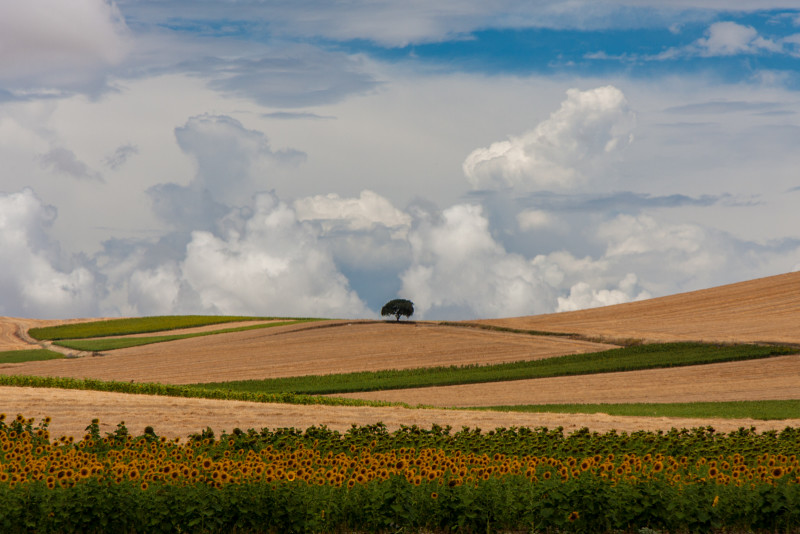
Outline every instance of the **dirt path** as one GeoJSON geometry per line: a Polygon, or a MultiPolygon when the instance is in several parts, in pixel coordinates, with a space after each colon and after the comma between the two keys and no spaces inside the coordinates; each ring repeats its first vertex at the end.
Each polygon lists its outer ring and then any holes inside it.
{"type": "Polygon", "coordinates": [[[435,406],[490,406],[524,404],[709,402],[716,401],[800,399],[800,354],[758,360],[650,370],[478,384],[345,394],[336,396],[435,406]]]}
{"type": "Polygon", "coordinates": [[[403,425],[418,425],[427,429],[433,424],[450,425],[457,431],[464,426],[488,430],[500,427],[522,426],[555,428],[561,425],[568,433],[584,426],[601,433],[613,429],[630,432],[638,430],[668,430],[672,428],[691,428],[710,425],[719,431],[729,432],[742,427],[756,427],[759,431],[780,430],[788,426],[800,426],[800,419],[777,421],[760,421],[748,419],[712,419],[619,417],[600,414],[535,414],[441,410],[414,410],[394,407],[376,408],[285,405],[158,397],[142,395],[66,390],[0,387],[0,405],[5,413],[13,416],[19,413],[38,420],[46,416],[54,418],[50,426],[52,437],[71,435],[79,439],[92,418],[100,418],[101,433],[113,431],[122,420],[133,434],[141,434],[146,426],[151,425],[159,435],[170,437],[184,437],[210,426],[218,435],[222,430],[296,427],[302,429],[314,425],[325,425],[342,433],[355,424],[361,425],[382,422],[392,431],[403,425]]]}
{"type": "Polygon", "coordinates": [[[26,350],[44,348],[68,355],[85,355],[83,352],[56,346],[46,341],[39,341],[30,337],[27,333],[30,328],[40,327],[55,326],[80,322],[103,320],[102,318],[84,319],[50,320],[28,319],[22,318],[0,317],[0,351],[26,350]]]}
{"type": "Polygon", "coordinates": [[[683,340],[737,342],[752,342],[767,341],[800,344],[800,271],[761,279],[643,301],[565,313],[481,321],[485,323],[523,329],[578,333],[592,337],[611,339],[637,338],[655,341],[683,340]]]}
{"type": "Polygon", "coordinates": [[[560,355],[599,351],[612,346],[549,336],[543,337],[421,323],[414,324],[366,323],[332,321],[283,326],[188,339],[112,351],[101,357],[0,365],[0,373],[151,382],[180,384],[390,369],[404,369],[428,366],[503,362],[540,359],[560,355]]]}

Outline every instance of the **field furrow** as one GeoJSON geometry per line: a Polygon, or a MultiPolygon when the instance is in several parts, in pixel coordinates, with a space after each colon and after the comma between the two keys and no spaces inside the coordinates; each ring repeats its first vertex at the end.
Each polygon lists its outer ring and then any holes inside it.
{"type": "Polygon", "coordinates": [[[159,435],[184,438],[209,426],[219,434],[223,430],[231,431],[235,428],[305,428],[322,425],[341,432],[347,431],[353,424],[362,425],[383,422],[392,431],[403,425],[416,425],[429,429],[433,424],[450,425],[457,430],[465,426],[487,430],[503,427],[563,427],[566,433],[586,427],[599,432],[609,431],[664,430],[712,425],[719,431],[728,432],[744,427],[756,427],[759,431],[781,430],[788,425],[800,426],[800,420],[762,421],[750,419],[701,419],[609,416],[605,414],[558,414],[485,412],[429,409],[419,410],[396,407],[365,407],[311,406],[159,397],[103,392],[11,387],[0,387],[0,405],[9,414],[24,413],[26,417],[42,418],[48,416],[54,418],[50,430],[54,436],[71,435],[78,439],[84,435],[87,418],[99,418],[101,433],[112,432],[122,420],[134,434],[141,434],[146,426],[152,426],[159,435]]]}
{"type": "Polygon", "coordinates": [[[800,399],[800,354],[756,360],[627,372],[464,385],[343,394],[335,395],[341,397],[377,400],[445,407],[485,406],[535,404],[634,403],[703,402],[718,401],[800,399]]]}
{"type": "Polygon", "coordinates": [[[0,373],[178,384],[364,371],[533,360],[569,354],[602,351],[613,346],[555,337],[487,331],[422,323],[364,323],[336,321],[286,326],[194,338],[112,351],[103,356],[64,360],[0,365],[0,373]]]}
{"type": "Polygon", "coordinates": [[[612,339],[638,338],[653,341],[695,341],[800,343],[800,271],[761,279],[643,301],[564,313],[481,321],[482,323],[513,328],[576,333],[588,336],[612,339]]]}

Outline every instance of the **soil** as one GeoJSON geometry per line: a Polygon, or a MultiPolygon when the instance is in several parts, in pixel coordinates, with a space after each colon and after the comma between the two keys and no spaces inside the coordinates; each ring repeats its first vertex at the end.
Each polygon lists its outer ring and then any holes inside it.
{"type": "Polygon", "coordinates": [[[76,352],[64,348],[53,346],[48,342],[44,341],[40,342],[28,336],[27,331],[32,328],[54,326],[65,324],[101,320],[105,320],[101,318],[83,318],[60,320],[48,320],[4,317],[0,317],[0,352],[6,351],[25,350],[44,348],[56,351],[61,351],[70,354],[76,352]]]}
{"type": "Polygon", "coordinates": [[[344,394],[336,396],[446,407],[487,406],[529,404],[640,403],[707,402],[719,401],[800,399],[800,354],[765,359],[671,368],[503,382],[344,394]]]}
{"type": "Polygon", "coordinates": [[[418,323],[388,323],[328,321],[276,327],[193,338],[111,351],[101,357],[0,364],[0,373],[180,384],[364,371],[533,360],[568,354],[601,351],[614,346],[549,336],[538,336],[418,323]]]}
{"type": "Polygon", "coordinates": [[[325,425],[333,430],[344,432],[352,426],[382,422],[392,431],[405,424],[429,428],[434,424],[451,425],[455,431],[465,427],[487,430],[503,427],[564,427],[565,434],[586,427],[597,432],[649,430],[653,431],[710,426],[723,433],[753,426],[759,431],[781,430],[788,426],[800,426],[800,419],[777,421],[761,421],[749,419],[706,419],[623,417],[600,414],[536,414],[424,409],[312,406],[249,403],[245,402],[174,398],[87,391],[6,387],[0,387],[0,405],[7,415],[14,416],[18,413],[40,420],[46,416],[52,417],[50,428],[52,438],[68,434],[80,440],[92,418],[99,418],[101,433],[111,432],[123,421],[131,432],[139,436],[147,425],[153,426],[157,434],[171,438],[188,436],[210,426],[218,435],[224,430],[292,427],[302,429],[315,425],[325,425]]]}
{"type": "Polygon", "coordinates": [[[800,344],[800,271],[786,274],[654,299],[580,311],[535,316],[479,321],[488,324],[524,329],[576,333],[589,337],[614,340],[627,339],[642,339],[648,341],[677,341],[684,340],[730,342],[771,342],[800,344]]]}

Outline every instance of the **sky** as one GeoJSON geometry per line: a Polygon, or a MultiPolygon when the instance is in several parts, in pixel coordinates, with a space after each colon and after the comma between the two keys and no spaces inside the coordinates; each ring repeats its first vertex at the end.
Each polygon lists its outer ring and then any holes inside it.
{"type": "Polygon", "coordinates": [[[800,1],[680,0],[664,3],[635,0],[510,1],[448,0],[300,0],[7,0],[0,3],[0,315],[37,318],[206,314],[377,318],[382,304],[396,297],[414,301],[416,319],[464,319],[508,317],[574,310],[650,298],[800,270],[800,1]]]}

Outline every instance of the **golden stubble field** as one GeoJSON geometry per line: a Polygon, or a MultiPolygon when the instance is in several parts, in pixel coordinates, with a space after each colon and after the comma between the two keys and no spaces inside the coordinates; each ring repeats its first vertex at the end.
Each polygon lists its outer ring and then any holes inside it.
{"type": "MultiPolygon", "coordinates": [[[[0,365],[0,373],[182,383],[472,363],[489,363],[550,357],[570,353],[604,350],[607,345],[567,339],[488,331],[424,323],[406,324],[335,321],[210,336],[110,352],[107,356],[0,365]]],[[[413,424],[428,426],[434,423],[490,429],[501,426],[562,426],[567,430],[588,426],[593,430],[663,429],[709,425],[723,431],[752,426],[761,430],[800,426],[800,419],[780,421],[672,419],[591,415],[496,413],[450,410],[423,410],[251,404],[238,402],[139,396],[107,393],[0,387],[0,411],[32,417],[53,416],[53,432],[80,436],[91,418],[99,417],[106,432],[123,420],[134,433],[151,424],[163,435],[183,436],[209,426],[218,431],[225,429],[324,425],[343,431],[353,424],[384,423],[391,428],[413,424]]],[[[800,343],[800,272],[706,290],[593,310],[482,322],[515,328],[578,333],[588,337],[608,341],[633,338],[657,341],[686,340],[800,343]]],[[[445,406],[579,402],[666,402],[800,398],[800,355],[764,360],[569,378],[558,378],[373,393],[363,397],[445,406]]],[[[30,347],[18,337],[21,330],[51,322],[2,318],[0,322],[0,351],[30,347]]]]}
{"type": "MultiPolygon", "coordinates": [[[[165,383],[178,384],[392,369],[404,369],[430,366],[509,362],[604,350],[614,346],[555,337],[541,337],[421,323],[403,323],[397,324],[348,321],[325,321],[213,335],[111,351],[106,356],[0,365],[0,373],[165,383]]],[[[224,324],[216,328],[230,328],[224,324]]]]}
{"type": "Polygon", "coordinates": [[[484,323],[521,329],[576,333],[597,338],[615,339],[636,338],[652,341],[672,341],[771,342],[800,344],[800,271],[745,282],[637,302],[565,313],[480,321],[484,323]]]}

